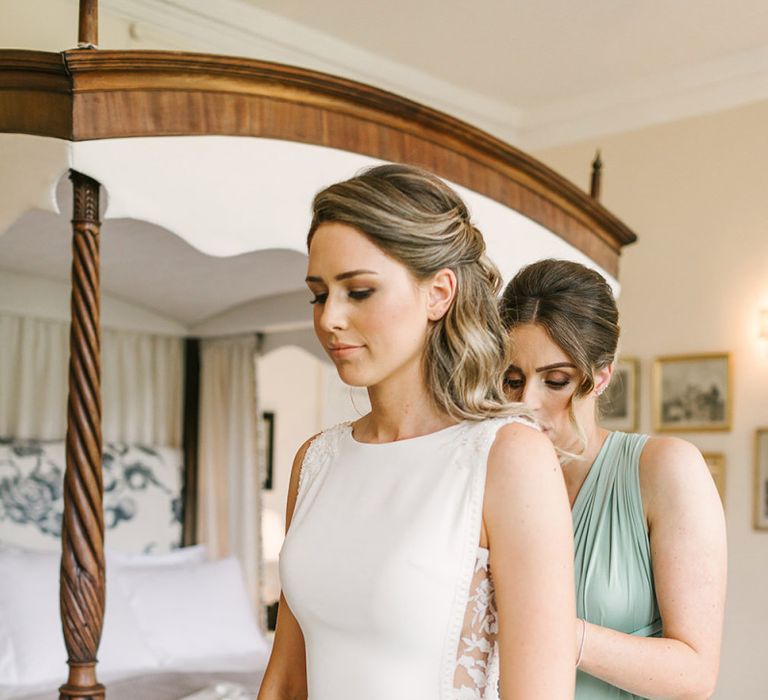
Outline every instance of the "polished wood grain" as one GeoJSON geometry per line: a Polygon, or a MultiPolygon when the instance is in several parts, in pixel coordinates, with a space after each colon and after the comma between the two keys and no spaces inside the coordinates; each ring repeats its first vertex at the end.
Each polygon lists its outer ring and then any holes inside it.
{"type": "Polygon", "coordinates": [[[532,157],[486,133],[452,117],[383,90],[338,77],[294,67],[241,58],[170,52],[76,50],[63,52],[57,78],[70,81],[69,95],[49,88],[54,53],[44,62],[39,54],[33,54],[25,67],[25,54],[35,52],[0,51],[0,130],[51,135],[76,141],[124,137],[214,134],[272,138],[327,146],[387,160],[420,165],[518,211],[562,237],[615,275],[621,247],[636,240],[631,230],[593,198],[532,157]],[[24,96],[7,92],[14,81],[28,86],[24,96]],[[69,97],[71,114],[62,116],[62,97],[69,97]],[[26,107],[37,111],[29,117],[26,107]],[[23,96],[24,109],[17,106],[23,96]]]}
{"type": "Polygon", "coordinates": [[[73,133],[72,114],[72,83],[61,54],[31,51],[9,50],[0,50],[0,132],[19,133],[70,139],[73,133]]]}
{"type": "Polygon", "coordinates": [[[199,442],[200,386],[200,338],[186,338],[184,345],[184,376],[182,445],[184,473],[182,492],[182,546],[188,546],[198,543],[197,525],[199,442]]]}
{"type": "Polygon", "coordinates": [[[529,155],[464,122],[394,94],[349,80],[301,68],[241,58],[160,51],[110,51],[74,50],[59,55],[20,51],[0,51],[0,131],[43,134],[76,141],[139,136],[168,136],[216,134],[273,138],[338,148],[387,160],[421,165],[450,180],[505,204],[553,231],[615,275],[621,247],[636,240],[629,228],[586,193],[529,155]]]}
{"type": "Polygon", "coordinates": [[[104,615],[105,587],[100,368],[99,287],[99,183],[81,173],[70,171],[74,191],[71,320],[68,404],[60,582],[61,619],[69,666],[69,678],[59,691],[61,700],[104,700],[104,688],[96,679],[96,662],[104,615]]]}

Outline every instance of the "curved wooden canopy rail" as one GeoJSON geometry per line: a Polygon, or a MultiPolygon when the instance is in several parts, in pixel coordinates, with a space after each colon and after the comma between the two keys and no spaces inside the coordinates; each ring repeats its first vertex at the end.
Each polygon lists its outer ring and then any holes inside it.
{"type": "MultiPolygon", "coordinates": [[[[526,215],[579,249],[615,277],[621,247],[636,240],[633,233],[599,203],[535,159],[481,131],[451,117],[385,91],[348,80],[308,70],[248,59],[184,53],[109,51],[81,49],[59,53],[0,49],[0,132],[38,135],[74,141],[145,136],[222,135],[271,138],[332,147],[381,159],[419,165],[526,215]]],[[[70,676],[59,697],[82,700],[105,696],[95,677],[96,655],[103,612],[103,559],[99,455],[101,451],[98,328],[98,183],[77,174],[73,177],[75,202],[70,407],[65,506],[62,569],[62,620],[69,653],[70,676]]],[[[82,4],[80,45],[96,45],[96,0],[82,4]]]]}
{"type": "Polygon", "coordinates": [[[74,50],[59,54],[27,51],[0,50],[0,132],[36,134],[75,141],[141,136],[220,135],[263,137],[320,145],[363,154],[380,159],[421,165],[448,179],[515,209],[571,243],[611,274],[617,276],[620,248],[636,239],[634,233],[594,199],[532,157],[459,120],[390,93],[352,81],[304,69],[248,59],[184,53],[74,50]]]}

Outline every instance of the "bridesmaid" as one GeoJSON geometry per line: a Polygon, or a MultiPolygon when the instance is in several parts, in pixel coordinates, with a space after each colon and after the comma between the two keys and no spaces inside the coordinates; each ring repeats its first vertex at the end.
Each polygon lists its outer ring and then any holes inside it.
{"type": "Polygon", "coordinates": [[[504,378],[511,399],[526,402],[559,452],[573,515],[578,626],[575,639],[578,668],[576,694],[578,700],[649,698],[709,698],[715,689],[719,663],[726,580],[726,540],[722,506],[704,460],[694,445],[677,438],[610,432],[599,424],[598,398],[611,381],[619,333],[617,308],[609,284],[596,272],[574,262],[549,259],[523,268],[505,289],[500,310],[512,342],[512,362],[504,378]]]}

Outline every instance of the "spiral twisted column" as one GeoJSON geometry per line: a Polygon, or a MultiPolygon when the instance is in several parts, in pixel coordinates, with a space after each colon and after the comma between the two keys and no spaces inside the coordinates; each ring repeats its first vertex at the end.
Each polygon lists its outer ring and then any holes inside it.
{"type": "Polygon", "coordinates": [[[99,182],[75,171],[70,171],[74,193],[72,286],[68,408],[60,580],[60,602],[63,633],[68,654],[69,674],[67,683],[60,687],[60,700],[103,700],[106,691],[96,678],[97,653],[103,624],[105,593],[101,415],[99,314],[99,182]]]}

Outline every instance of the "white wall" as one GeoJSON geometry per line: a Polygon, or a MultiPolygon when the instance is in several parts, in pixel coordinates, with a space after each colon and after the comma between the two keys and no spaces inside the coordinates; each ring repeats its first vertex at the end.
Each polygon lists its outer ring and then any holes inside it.
{"type": "Polygon", "coordinates": [[[764,698],[768,690],[768,644],[765,639],[768,610],[768,533],[752,530],[753,435],[757,426],[768,426],[768,346],[758,338],[758,309],[768,307],[768,101],[753,106],[538,153],[537,157],[586,189],[590,162],[598,145],[602,150],[604,164],[603,203],[637,232],[640,242],[624,250],[619,278],[622,286],[620,301],[623,353],[642,358],[641,393],[641,430],[651,432],[650,376],[655,355],[731,351],[734,368],[733,428],[727,433],[689,433],[681,435],[705,451],[725,453],[727,467],[726,511],[729,545],[729,585],[721,676],[716,697],[725,700],[764,698]]]}
{"type": "MultiPolygon", "coordinates": [[[[77,44],[78,22],[78,0],[25,0],[21,2],[3,2],[0,11],[0,47],[49,51],[59,51],[75,48],[77,44]]],[[[129,22],[117,17],[102,6],[99,13],[99,45],[104,48],[117,49],[142,48],[155,48],[176,49],[181,47],[168,36],[157,37],[148,32],[140,38],[129,22]]]]}

